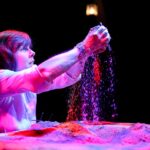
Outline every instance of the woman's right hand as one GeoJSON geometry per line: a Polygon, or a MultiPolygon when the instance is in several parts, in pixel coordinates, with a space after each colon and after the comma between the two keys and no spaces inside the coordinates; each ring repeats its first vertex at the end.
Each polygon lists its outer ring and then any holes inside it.
{"type": "Polygon", "coordinates": [[[77,45],[78,48],[82,50],[82,53],[84,53],[84,56],[88,57],[92,55],[94,53],[101,53],[105,51],[107,46],[108,46],[109,43],[111,38],[109,33],[106,27],[102,25],[97,25],[99,26],[96,26],[90,29],[90,30],[85,38],[82,42],[77,45]]]}

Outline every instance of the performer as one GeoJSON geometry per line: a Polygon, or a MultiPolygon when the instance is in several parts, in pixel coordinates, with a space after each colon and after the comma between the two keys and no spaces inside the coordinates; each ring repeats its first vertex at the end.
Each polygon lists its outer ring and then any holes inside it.
{"type": "Polygon", "coordinates": [[[90,29],[88,33],[84,39],[78,44],[71,49],[66,52],[56,55],[46,60],[38,65],[34,64],[34,59],[35,53],[32,49],[32,44],[31,37],[26,33],[22,31],[11,30],[7,30],[0,32],[0,132],[6,132],[25,129],[29,128],[32,124],[36,122],[36,110],[37,94],[48,91],[67,87],[76,83],[81,79],[82,72],[86,61],[90,56],[94,54],[98,54],[104,52],[107,46],[110,41],[110,35],[106,27],[102,25],[98,25],[90,29]]]}

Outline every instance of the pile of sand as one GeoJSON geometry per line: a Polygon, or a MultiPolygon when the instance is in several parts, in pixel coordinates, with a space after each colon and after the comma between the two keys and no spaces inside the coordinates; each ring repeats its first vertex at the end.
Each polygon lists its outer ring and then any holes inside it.
{"type": "Polygon", "coordinates": [[[87,122],[79,121],[65,122],[63,123],[46,121],[44,122],[39,122],[33,125],[30,129],[2,134],[0,134],[0,149],[6,149],[13,150],[11,149],[20,150],[38,149],[68,150],[96,150],[101,148],[103,150],[150,150],[150,125],[142,123],[124,123],[102,122],[87,122]]]}

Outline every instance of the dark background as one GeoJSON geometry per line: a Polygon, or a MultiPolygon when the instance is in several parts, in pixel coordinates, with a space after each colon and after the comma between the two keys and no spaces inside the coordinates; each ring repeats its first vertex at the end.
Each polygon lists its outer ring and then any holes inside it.
{"type": "MultiPolygon", "coordinates": [[[[116,64],[117,89],[118,112],[119,116],[116,121],[131,122],[141,122],[150,123],[150,115],[149,102],[150,98],[149,93],[149,68],[148,63],[149,57],[148,53],[149,49],[148,37],[147,13],[143,8],[142,3],[137,2],[132,4],[130,1],[124,1],[100,0],[95,1],[89,0],[72,0],[70,1],[66,0],[60,1],[56,1],[44,1],[40,2],[18,1],[20,2],[15,1],[3,3],[0,10],[0,31],[7,29],[15,29],[27,32],[32,37],[34,49],[36,53],[36,62],[37,64],[54,55],[67,50],[71,48],[85,37],[90,27],[97,24],[98,22],[102,22],[108,29],[111,35],[112,39],[110,43],[115,56],[116,64]],[[100,8],[98,17],[92,16],[88,18],[85,14],[86,3],[96,2],[100,8]]],[[[67,113],[67,109],[68,88],[52,91],[38,95],[37,114],[38,119],[56,121],[65,121],[67,113]]]]}

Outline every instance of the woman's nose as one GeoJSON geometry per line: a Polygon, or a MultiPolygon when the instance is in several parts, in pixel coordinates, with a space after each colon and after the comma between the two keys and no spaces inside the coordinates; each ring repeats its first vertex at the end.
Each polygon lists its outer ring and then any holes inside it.
{"type": "Polygon", "coordinates": [[[34,57],[35,56],[35,52],[34,51],[30,49],[29,53],[30,57],[34,57]]]}

